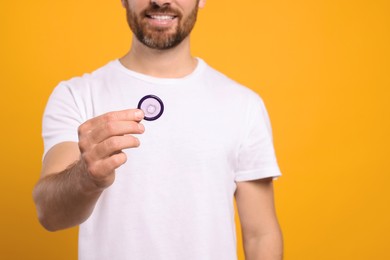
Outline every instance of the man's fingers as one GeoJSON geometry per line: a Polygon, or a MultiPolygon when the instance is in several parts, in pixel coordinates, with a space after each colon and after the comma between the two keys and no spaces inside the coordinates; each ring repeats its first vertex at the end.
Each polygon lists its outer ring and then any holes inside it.
{"type": "Polygon", "coordinates": [[[115,111],[107,113],[91,119],[82,124],[79,128],[79,135],[82,133],[86,133],[94,129],[94,128],[107,122],[116,121],[134,121],[139,122],[144,118],[144,114],[142,110],[138,109],[126,109],[128,110],[115,111]]]}
{"type": "Polygon", "coordinates": [[[112,183],[114,177],[113,174],[115,170],[127,161],[127,157],[125,153],[121,152],[114,154],[111,156],[102,160],[96,162],[88,166],[87,170],[89,174],[90,177],[99,185],[103,186],[107,186],[107,181],[111,183],[112,183]]]}
{"type": "Polygon", "coordinates": [[[126,155],[121,151],[124,149],[138,147],[140,144],[139,139],[130,134],[140,134],[144,132],[143,124],[138,123],[144,118],[144,113],[138,109],[130,109],[126,110],[110,112],[91,119],[82,124],[78,129],[79,139],[79,147],[82,159],[85,164],[90,177],[94,179],[96,184],[103,187],[109,186],[114,180],[114,170],[127,161],[126,155]]]}
{"type": "Polygon", "coordinates": [[[144,126],[140,123],[133,121],[108,121],[95,128],[88,134],[88,138],[90,142],[96,144],[101,142],[113,136],[119,136],[129,134],[142,134],[144,131],[144,126]]]}
{"type": "Polygon", "coordinates": [[[134,148],[139,146],[140,144],[139,140],[135,137],[130,135],[126,135],[124,136],[117,136],[111,137],[105,140],[94,147],[94,151],[92,155],[90,156],[92,156],[94,160],[104,159],[116,153],[121,152],[121,150],[129,148],[134,148]]]}

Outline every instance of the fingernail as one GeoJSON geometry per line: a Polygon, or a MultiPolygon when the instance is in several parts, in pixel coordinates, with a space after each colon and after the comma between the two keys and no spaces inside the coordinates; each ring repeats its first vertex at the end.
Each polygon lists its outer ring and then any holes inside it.
{"type": "Polygon", "coordinates": [[[139,110],[135,112],[135,117],[140,120],[143,119],[144,115],[143,117],[143,111],[141,110],[139,110]]]}
{"type": "Polygon", "coordinates": [[[143,133],[145,129],[143,125],[142,124],[138,124],[139,130],[143,133]]]}

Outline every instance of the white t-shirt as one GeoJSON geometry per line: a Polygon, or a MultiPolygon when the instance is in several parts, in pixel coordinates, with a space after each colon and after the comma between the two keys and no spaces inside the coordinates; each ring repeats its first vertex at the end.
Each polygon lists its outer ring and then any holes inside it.
{"type": "Polygon", "coordinates": [[[53,145],[66,141],[78,142],[77,127],[89,119],[110,111],[136,108],[140,99],[149,93],[158,96],[164,103],[165,109],[161,117],[154,121],[143,121],[145,133],[138,136],[142,145],[138,148],[125,150],[129,160],[117,170],[115,183],[104,191],[89,219],[79,226],[79,260],[86,260],[228,260],[237,259],[234,214],[234,196],[236,182],[271,177],[278,177],[280,173],[275,156],[269,119],[263,103],[259,96],[249,89],[233,81],[210,67],[202,60],[198,58],[198,66],[189,76],[176,79],[155,78],[128,70],[116,59],[94,72],[60,83],[53,92],[48,102],[43,119],[43,134],[45,145],[45,154],[53,145]]]}

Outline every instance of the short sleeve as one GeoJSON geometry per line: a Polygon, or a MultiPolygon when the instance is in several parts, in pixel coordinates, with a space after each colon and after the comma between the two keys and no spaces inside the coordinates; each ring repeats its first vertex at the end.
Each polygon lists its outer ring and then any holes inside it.
{"type": "Polygon", "coordinates": [[[275,178],[281,175],[281,173],[276,158],[273,143],[272,130],[268,114],[265,106],[261,98],[256,93],[248,104],[247,119],[247,123],[243,125],[243,135],[238,154],[237,165],[235,175],[235,181],[246,181],[271,177],[275,178]]]}
{"type": "Polygon", "coordinates": [[[43,156],[55,145],[59,143],[69,141],[78,142],[78,127],[83,121],[80,115],[75,98],[70,88],[65,83],[60,83],[53,91],[50,96],[44,112],[42,123],[42,133],[44,144],[44,152],[43,156]]]}

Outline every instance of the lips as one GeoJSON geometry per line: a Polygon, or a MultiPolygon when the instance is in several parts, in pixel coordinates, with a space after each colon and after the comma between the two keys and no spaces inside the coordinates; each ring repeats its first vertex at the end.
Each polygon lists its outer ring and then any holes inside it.
{"type": "Polygon", "coordinates": [[[160,13],[154,13],[150,12],[145,14],[145,18],[147,19],[148,23],[151,27],[149,28],[153,28],[160,30],[165,30],[177,23],[178,19],[178,15],[171,13],[165,13],[158,12],[160,13]]]}
{"type": "Polygon", "coordinates": [[[177,17],[176,15],[160,14],[148,14],[145,16],[151,19],[165,21],[172,20],[176,18],[177,17]]]}

